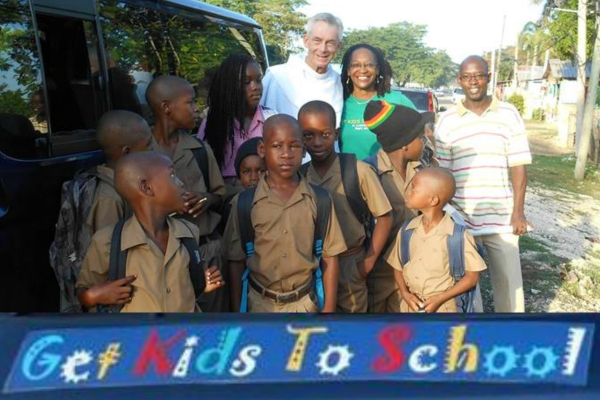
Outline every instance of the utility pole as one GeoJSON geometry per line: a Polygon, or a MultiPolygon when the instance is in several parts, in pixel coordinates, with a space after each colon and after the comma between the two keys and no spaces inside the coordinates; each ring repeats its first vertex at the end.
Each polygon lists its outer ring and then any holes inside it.
{"type": "Polygon", "coordinates": [[[515,61],[514,62],[513,81],[513,85],[514,89],[513,93],[517,93],[516,92],[518,85],[518,61],[519,47],[520,45],[519,40],[520,38],[518,34],[514,53],[514,57],[515,61]]]}
{"type": "MultiPolygon", "coordinates": [[[[498,54],[497,63],[498,65],[496,69],[496,78],[494,81],[497,86],[498,82],[498,77],[500,74],[501,59],[502,55],[502,50],[504,35],[506,19],[506,13],[503,18],[503,21],[501,34],[500,45],[498,50],[498,54]]],[[[493,92],[494,94],[496,91],[496,87],[494,87],[493,92]]]]}
{"type": "Polygon", "coordinates": [[[590,142],[592,135],[593,116],[598,87],[598,82],[600,78],[600,14],[596,11],[596,33],[593,56],[589,88],[585,105],[585,109],[583,114],[582,131],[577,150],[577,157],[574,176],[576,180],[583,181],[590,142]]]}
{"type": "Polygon", "coordinates": [[[495,75],[496,77],[495,68],[495,64],[496,66],[495,60],[496,50],[492,48],[491,55],[491,85],[492,91],[491,95],[493,96],[495,92],[495,75]]]}
{"type": "Polygon", "coordinates": [[[577,32],[578,36],[577,53],[577,83],[578,89],[577,104],[576,135],[576,148],[578,153],[580,148],[583,129],[583,122],[585,102],[586,65],[586,40],[587,34],[586,30],[587,4],[587,0],[579,0],[577,12],[578,28],[577,32]]]}

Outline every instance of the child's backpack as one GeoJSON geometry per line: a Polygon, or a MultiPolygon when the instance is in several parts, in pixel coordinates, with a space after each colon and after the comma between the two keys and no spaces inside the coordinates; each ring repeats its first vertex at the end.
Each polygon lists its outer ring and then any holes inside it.
{"type": "MultiPolygon", "coordinates": [[[[123,226],[127,219],[122,219],[115,225],[111,239],[108,276],[108,281],[113,281],[121,279],[126,276],[126,267],[128,250],[120,250],[121,241],[123,226]]],[[[194,290],[196,301],[203,292],[206,286],[206,282],[203,269],[201,263],[201,258],[198,244],[194,237],[179,238],[188,252],[190,257],[189,271],[190,277],[194,290]]],[[[99,312],[119,312],[124,307],[121,305],[100,305],[97,307],[99,312]]]]}
{"type": "MultiPolygon", "coordinates": [[[[374,225],[374,220],[368,206],[362,197],[356,164],[357,160],[356,155],[351,153],[338,153],[340,162],[342,183],[347,200],[353,213],[358,221],[362,224],[366,234],[366,239],[364,245],[368,246],[372,233],[374,225]]],[[[303,176],[307,175],[308,169],[311,163],[305,163],[300,167],[300,172],[303,176]]]]}
{"type": "MultiPolygon", "coordinates": [[[[331,200],[328,192],[324,189],[315,185],[310,184],[316,196],[317,214],[315,222],[313,251],[319,262],[319,267],[314,271],[315,285],[315,289],[317,296],[319,311],[323,308],[325,301],[325,297],[321,266],[320,265],[323,248],[323,242],[327,229],[331,213],[331,200]]],[[[241,242],[243,248],[248,259],[254,255],[254,245],[255,233],[252,225],[251,214],[256,187],[243,190],[239,195],[237,207],[241,242]]],[[[246,267],[242,277],[242,297],[240,305],[240,312],[247,312],[248,281],[249,277],[249,269],[246,267]]]]}
{"type": "MultiPolygon", "coordinates": [[[[447,242],[448,252],[451,274],[456,282],[463,278],[465,274],[464,247],[464,236],[465,226],[455,222],[453,233],[447,237],[447,242]]],[[[401,238],[401,261],[404,266],[410,261],[410,247],[409,245],[413,230],[406,229],[412,218],[405,221],[400,232],[401,238]]],[[[473,312],[473,303],[476,286],[456,297],[457,311],[468,313],[473,312]]],[[[477,250],[481,255],[482,249],[478,247],[477,250]]]]}
{"type": "Polygon", "coordinates": [[[81,306],[75,292],[75,286],[84,259],[91,240],[92,233],[86,223],[93,201],[98,181],[103,178],[103,174],[98,174],[95,166],[77,172],[72,180],[63,183],[61,193],[61,207],[59,213],[54,240],[50,247],[50,264],[54,271],[61,291],[60,302],[60,312],[82,312],[81,306]]]}
{"type": "Polygon", "coordinates": [[[191,150],[199,168],[200,168],[207,191],[210,191],[210,187],[208,167],[208,156],[206,148],[204,142],[197,140],[201,143],[201,147],[191,149],[191,150]]]}

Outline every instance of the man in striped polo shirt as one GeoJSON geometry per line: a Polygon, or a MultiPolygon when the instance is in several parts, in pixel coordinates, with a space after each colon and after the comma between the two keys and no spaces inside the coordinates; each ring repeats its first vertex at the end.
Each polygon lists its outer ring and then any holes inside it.
{"type": "Polygon", "coordinates": [[[461,63],[458,81],[465,94],[465,99],[441,117],[435,130],[437,152],[440,167],[449,168],[456,180],[457,188],[453,203],[464,219],[468,229],[485,248],[489,259],[489,269],[492,282],[495,312],[524,312],[524,298],[519,249],[519,236],[527,232],[527,223],[524,213],[524,201],[527,182],[526,165],[532,163],[524,122],[514,106],[487,95],[487,88],[490,78],[487,61],[478,56],[469,56],[461,63]]]}

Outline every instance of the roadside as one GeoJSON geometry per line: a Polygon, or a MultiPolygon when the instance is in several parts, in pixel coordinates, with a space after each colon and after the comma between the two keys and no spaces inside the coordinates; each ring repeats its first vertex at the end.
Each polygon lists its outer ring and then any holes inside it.
{"type": "MultiPolygon", "coordinates": [[[[526,306],[526,312],[600,312],[600,173],[596,168],[588,167],[584,183],[577,183],[573,177],[575,161],[572,150],[563,149],[555,145],[556,130],[552,124],[532,121],[527,121],[529,140],[534,159],[528,170],[529,179],[525,210],[527,218],[534,226],[534,230],[522,238],[520,243],[526,306]]],[[[493,311],[489,277],[486,272],[482,277],[482,293],[485,311],[493,311]]]]}

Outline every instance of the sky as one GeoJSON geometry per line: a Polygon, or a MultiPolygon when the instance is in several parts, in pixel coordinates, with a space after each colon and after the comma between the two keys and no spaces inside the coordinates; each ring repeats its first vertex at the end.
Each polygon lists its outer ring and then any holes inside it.
{"type": "Polygon", "coordinates": [[[542,12],[542,5],[533,5],[532,0],[308,0],[308,5],[298,9],[309,17],[320,12],[329,12],[341,18],[345,29],[365,29],[369,27],[386,26],[391,23],[404,21],[428,26],[428,34],[425,39],[425,45],[446,51],[453,61],[459,63],[470,54],[478,54],[507,45],[514,45],[519,33],[527,22],[538,20],[542,12]],[[502,38],[503,17],[506,16],[504,36],[502,38]]]}

